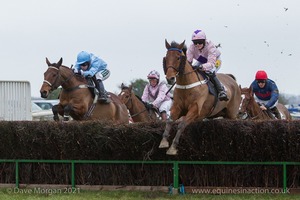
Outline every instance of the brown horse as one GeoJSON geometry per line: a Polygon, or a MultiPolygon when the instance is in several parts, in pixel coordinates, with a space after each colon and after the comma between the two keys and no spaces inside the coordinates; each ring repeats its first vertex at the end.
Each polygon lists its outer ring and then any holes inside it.
{"type": "Polygon", "coordinates": [[[122,123],[129,123],[129,119],[127,109],[125,105],[121,101],[115,94],[109,93],[110,98],[111,102],[108,104],[102,104],[98,102],[96,97],[94,101],[93,95],[89,88],[88,82],[84,77],[75,74],[71,68],[62,65],[62,57],[58,63],[50,63],[46,57],[46,61],[48,68],[44,74],[44,80],[40,90],[41,97],[46,99],[50,92],[62,85],[62,90],[60,94],[60,103],[52,108],[54,116],[54,120],[58,121],[59,119],[58,114],[64,116],[64,120],[68,121],[70,115],[74,120],[85,120],[89,119],[94,120],[99,120],[111,122],[115,124],[122,123]]]}
{"type": "MultiPolygon", "coordinates": [[[[169,84],[176,84],[173,97],[174,99],[173,104],[170,111],[172,120],[177,120],[178,123],[176,136],[173,140],[171,147],[168,149],[167,154],[172,155],[176,155],[180,137],[187,125],[196,120],[202,120],[205,118],[222,117],[230,119],[236,119],[239,110],[240,100],[241,102],[239,86],[231,76],[224,74],[217,74],[218,78],[222,82],[226,89],[227,95],[229,99],[228,101],[217,101],[215,96],[209,93],[208,80],[202,76],[195,70],[193,68],[186,58],[186,52],[185,41],[180,44],[172,42],[170,46],[166,39],[165,44],[167,49],[167,53],[164,59],[164,70],[169,84]]],[[[168,139],[172,124],[171,122],[167,122],[159,148],[168,148],[169,144],[168,139]]]]}
{"type": "Polygon", "coordinates": [[[132,90],[132,86],[130,86],[128,87],[123,84],[121,86],[121,91],[119,95],[118,96],[121,100],[126,106],[129,111],[132,118],[133,122],[147,122],[152,121],[150,122],[156,121],[159,119],[158,118],[155,111],[152,109],[148,110],[146,107],[144,102],[137,96],[136,96],[132,90]]]}
{"type": "MultiPolygon", "coordinates": [[[[277,119],[269,112],[271,111],[262,111],[259,105],[255,100],[254,98],[254,94],[251,88],[246,88],[248,87],[242,88],[240,87],[242,98],[242,100],[239,113],[239,118],[244,119],[262,120],[275,119],[277,119]]],[[[291,120],[292,118],[287,108],[282,104],[278,103],[276,106],[280,113],[282,117],[282,119],[291,120]]]]}

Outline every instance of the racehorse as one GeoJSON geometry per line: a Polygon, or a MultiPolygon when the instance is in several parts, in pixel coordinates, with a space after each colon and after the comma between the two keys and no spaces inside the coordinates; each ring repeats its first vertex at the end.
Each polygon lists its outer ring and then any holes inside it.
{"type": "MultiPolygon", "coordinates": [[[[208,79],[198,73],[186,59],[186,51],[185,40],[180,44],[173,42],[170,45],[165,39],[165,44],[167,51],[163,61],[166,78],[169,84],[176,84],[173,96],[174,99],[173,104],[170,110],[172,120],[177,120],[177,131],[172,143],[167,152],[170,155],[176,155],[180,137],[187,125],[196,120],[202,120],[206,118],[222,117],[235,120],[238,114],[241,97],[239,86],[236,81],[232,76],[225,74],[216,74],[225,87],[229,101],[217,101],[218,96],[213,95],[209,92],[208,79]]],[[[168,148],[169,144],[168,140],[170,131],[172,126],[172,121],[167,122],[159,148],[168,148]]]]}
{"type": "Polygon", "coordinates": [[[144,102],[137,96],[136,96],[132,90],[132,85],[131,85],[128,87],[123,84],[121,86],[121,91],[119,95],[118,96],[121,100],[126,106],[129,111],[132,118],[133,122],[149,122],[149,121],[153,122],[158,120],[158,118],[154,109],[147,109],[144,102]]]}
{"type": "Polygon", "coordinates": [[[111,122],[115,124],[129,123],[129,119],[127,109],[126,107],[116,95],[112,93],[109,93],[110,98],[111,102],[107,104],[103,104],[98,102],[96,96],[94,101],[94,96],[90,89],[87,80],[83,76],[75,74],[71,68],[62,65],[62,58],[56,63],[50,63],[47,57],[46,61],[48,68],[44,74],[44,80],[40,90],[41,97],[46,99],[50,92],[56,89],[60,86],[62,86],[62,90],[59,99],[60,101],[58,105],[52,107],[55,122],[59,120],[58,114],[64,116],[64,120],[68,121],[70,115],[74,120],[99,120],[111,122]]]}
{"type": "MultiPolygon", "coordinates": [[[[266,110],[262,110],[259,105],[255,100],[254,98],[254,94],[251,88],[246,88],[248,87],[242,88],[240,87],[242,97],[241,106],[240,104],[239,118],[244,119],[263,120],[272,119],[276,119],[270,111],[266,110]]],[[[276,106],[280,113],[282,117],[282,119],[291,120],[292,118],[288,110],[283,104],[279,103],[276,106]]]]}

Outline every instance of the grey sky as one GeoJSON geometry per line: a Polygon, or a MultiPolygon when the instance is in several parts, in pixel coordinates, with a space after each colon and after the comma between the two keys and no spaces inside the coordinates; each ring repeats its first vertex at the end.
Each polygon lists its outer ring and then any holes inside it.
{"type": "Polygon", "coordinates": [[[127,84],[134,79],[141,78],[146,79],[147,74],[153,69],[158,70],[163,78],[162,60],[166,53],[164,40],[181,42],[185,39],[188,46],[191,42],[191,34],[196,29],[201,29],[205,31],[208,38],[213,41],[216,45],[220,43],[223,63],[220,73],[231,73],[235,75],[239,84],[248,87],[254,78],[256,71],[260,69],[266,70],[270,78],[277,82],[280,92],[295,95],[300,95],[298,58],[300,53],[300,30],[300,13],[298,9],[300,5],[300,0],[232,0],[228,1],[220,0],[128,0],[124,1],[118,0],[74,0],[70,1],[54,0],[10,0],[1,2],[0,13],[0,28],[1,32],[0,43],[0,53],[1,65],[0,80],[30,80],[32,96],[38,97],[43,80],[43,74],[47,68],[45,57],[48,57],[50,61],[57,62],[62,56],[64,60],[63,64],[69,66],[76,61],[76,56],[79,51],[84,50],[94,53],[107,62],[112,74],[105,82],[106,89],[112,92],[119,92],[118,86],[123,82],[127,84]]]}

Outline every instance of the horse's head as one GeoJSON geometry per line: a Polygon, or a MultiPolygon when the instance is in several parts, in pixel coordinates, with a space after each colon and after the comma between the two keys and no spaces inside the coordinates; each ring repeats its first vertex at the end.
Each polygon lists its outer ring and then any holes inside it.
{"type": "Polygon", "coordinates": [[[62,64],[63,60],[61,57],[58,63],[50,63],[48,59],[49,58],[46,58],[46,62],[48,66],[48,68],[44,74],[44,79],[40,92],[42,98],[47,98],[50,92],[56,89],[59,85],[59,69],[62,64]]]}
{"type": "Polygon", "coordinates": [[[185,41],[184,41],[180,44],[179,44],[173,41],[170,45],[165,39],[165,45],[167,49],[167,53],[165,57],[163,58],[163,62],[164,72],[166,76],[166,78],[169,84],[174,84],[176,80],[177,79],[175,79],[178,74],[182,74],[184,71],[184,69],[186,61],[186,56],[185,54],[186,50],[185,41]]]}
{"type": "Polygon", "coordinates": [[[126,106],[129,101],[131,97],[132,86],[130,85],[131,86],[126,86],[122,83],[121,87],[121,91],[119,95],[118,96],[122,102],[123,102],[126,106]]]}
{"type": "Polygon", "coordinates": [[[240,86],[241,94],[241,102],[239,112],[239,118],[241,119],[245,119],[251,116],[247,116],[249,115],[249,110],[251,109],[251,105],[250,101],[254,99],[253,94],[253,92],[251,88],[246,88],[248,87],[242,88],[240,86]]]}

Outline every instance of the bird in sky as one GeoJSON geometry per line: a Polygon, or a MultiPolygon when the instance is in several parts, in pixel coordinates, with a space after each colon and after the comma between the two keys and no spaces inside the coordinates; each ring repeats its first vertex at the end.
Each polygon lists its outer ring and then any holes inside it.
{"type": "Polygon", "coordinates": [[[265,40],[264,43],[266,43],[269,48],[269,45],[265,40]]]}
{"type": "Polygon", "coordinates": [[[289,10],[287,9],[289,8],[284,8],[285,11],[289,10]]]}
{"type": "Polygon", "coordinates": [[[222,48],[220,43],[215,46],[217,48],[222,48]]]}

